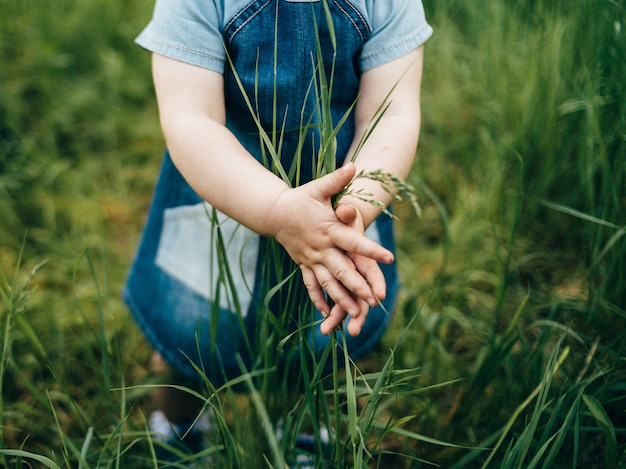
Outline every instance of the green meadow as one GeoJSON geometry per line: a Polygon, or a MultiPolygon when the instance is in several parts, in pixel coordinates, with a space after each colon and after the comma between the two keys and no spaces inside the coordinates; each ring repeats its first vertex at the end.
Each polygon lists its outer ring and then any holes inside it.
{"type": "MultiPolygon", "coordinates": [[[[331,451],[317,467],[393,468],[615,468],[626,467],[626,6],[617,0],[423,0],[427,15],[436,32],[426,45],[422,94],[422,131],[416,162],[408,182],[415,188],[423,214],[418,218],[407,204],[397,204],[398,260],[404,287],[392,325],[372,354],[340,371],[322,377],[315,366],[302,380],[302,397],[294,396],[285,383],[264,369],[249,373],[238,382],[216,389],[207,381],[199,392],[216,421],[208,454],[187,458],[201,467],[283,467],[290,457],[289,436],[280,441],[269,429],[280,421],[298,431],[316,412],[332,431],[331,451]]],[[[0,468],[163,468],[155,455],[158,446],[147,430],[151,390],[160,383],[150,364],[151,352],[119,296],[145,219],[164,148],[151,80],[149,55],[132,42],[152,14],[153,0],[0,1],[0,468]]]]}

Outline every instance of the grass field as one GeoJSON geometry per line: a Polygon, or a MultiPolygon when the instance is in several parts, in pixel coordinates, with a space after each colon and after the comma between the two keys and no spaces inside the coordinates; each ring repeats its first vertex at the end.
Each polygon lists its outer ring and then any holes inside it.
{"type": "MultiPolygon", "coordinates": [[[[547,467],[614,468],[626,466],[626,78],[626,5],[612,0],[517,0],[473,2],[423,0],[436,34],[427,42],[423,89],[423,126],[418,156],[411,178],[424,213],[417,219],[405,205],[398,206],[399,263],[405,287],[393,324],[375,351],[350,370],[358,379],[316,383],[315,391],[331,393],[339,425],[333,463],[338,467],[547,467]],[[382,376],[386,380],[374,403],[369,384],[382,376]],[[353,443],[356,430],[367,436],[362,447],[353,443]]],[[[0,467],[157,467],[146,427],[151,379],[150,351],[118,296],[144,222],[163,149],[151,82],[149,56],[131,42],[151,15],[152,0],[57,0],[53,6],[38,0],[0,1],[0,399],[0,467]]],[[[268,467],[260,452],[276,462],[277,443],[256,430],[264,411],[254,397],[282,396],[285,389],[267,388],[246,394],[222,389],[216,407],[224,427],[216,438],[214,461],[218,467],[268,467]]]]}

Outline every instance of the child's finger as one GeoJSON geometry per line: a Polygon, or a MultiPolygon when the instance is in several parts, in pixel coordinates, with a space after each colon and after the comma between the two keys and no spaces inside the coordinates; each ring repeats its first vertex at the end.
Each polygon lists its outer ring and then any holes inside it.
{"type": "Polygon", "coordinates": [[[386,296],[386,281],[383,273],[378,264],[374,261],[365,257],[349,253],[348,255],[353,262],[358,272],[364,277],[371,289],[377,301],[378,300],[383,300],[386,296]]]}
{"type": "Polygon", "coordinates": [[[348,317],[349,319],[347,327],[348,333],[353,336],[358,336],[363,328],[367,315],[369,307],[363,300],[359,301],[360,312],[356,317],[349,317],[346,313],[346,312],[337,305],[332,308],[330,314],[320,326],[320,330],[324,335],[328,335],[334,330],[342,326],[344,320],[348,317]]]}
{"type": "Polygon", "coordinates": [[[338,307],[342,309],[351,316],[355,316],[359,314],[359,306],[354,298],[360,294],[367,295],[373,299],[371,292],[365,281],[358,272],[354,269],[354,265],[345,257],[354,271],[353,275],[344,276],[333,272],[323,265],[318,265],[313,268],[317,282],[338,307]]]}
{"type": "Polygon", "coordinates": [[[340,203],[335,210],[337,216],[341,222],[349,226],[355,228],[354,224],[358,221],[358,209],[354,205],[348,204],[344,204],[340,203]]]}
{"type": "Polygon", "coordinates": [[[330,334],[334,330],[340,327],[347,315],[346,312],[337,305],[336,305],[331,309],[330,313],[320,326],[320,332],[325,335],[330,334]]]}
{"type": "Polygon", "coordinates": [[[394,260],[394,256],[392,252],[367,237],[358,231],[340,223],[333,226],[328,233],[331,241],[338,247],[347,252],[360,255],[385,264],[391,264],[394,260]]]}
{"type": "Polygon", "coordinates": [[[327,301],[322,288],[316,277],[314,272],[310,269],[300,265],[302,278],[304,284],[307,290],[309,297],[315,308],[321,312],[324,316],[328,316],[330,313],[330,307],[327,301]]]}
{"type": "MultiPolygon", "coordinates": [[[[377,301],[374,293],[366,278],[358,270],[351,258],[349,253],[345,253],[338,249],[333,249],[330,253],[325,256],[322,261],[312,267],[315,273],[317,280],[321,286],[335,302],[339,304],[352,316],[357,315],[359,310],[355,299],[363,300],[372,306],[376,305],[377,301]]],[[[377,286],[377,292],[381,288],[377,286]]]]}
{"type": "Polygon", "coordinates": [[[365,304],[365,313],[360,314],[359,316],[350,318],[347,327],[348,333],[352,336],[358,336],[363,328],[367,315],[367,304],[365,304]]]}

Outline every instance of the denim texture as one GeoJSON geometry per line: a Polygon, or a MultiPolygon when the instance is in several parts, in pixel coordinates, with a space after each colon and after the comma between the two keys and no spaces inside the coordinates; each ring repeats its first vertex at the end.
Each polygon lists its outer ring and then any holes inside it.
{"type": "MultiPolygon", "coordinates": [[[[226,25],[235,18],[251,3],[257,3],[250,0],[157,0],[152,19],[136,40],[139,45],[151,51],[223,73],[227,62],[223,44],[222,34],[226,25]]],[[[356,12],[369,27],[371,32],[359,60],[359,67],[363,71],[385,63],[421,45],[432,35],[432,29],[426,20],[422,2],[418,0],[352,0],[348,2],[336,0],[328,0],[329,4],[346,5],[348,10],[356,12]]],[[[289,2],[282,0],[280,3],[298,3],[309,10],[319,2],[289,2]]],[[[270,34],[273,29],[261,34],[270,34]]],[[[270,2],[275,8],[275,0],[270,2]]]]}

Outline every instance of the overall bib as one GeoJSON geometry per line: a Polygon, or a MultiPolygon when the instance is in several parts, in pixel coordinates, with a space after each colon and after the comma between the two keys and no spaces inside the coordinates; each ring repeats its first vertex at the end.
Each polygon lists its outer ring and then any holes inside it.
{"type": "MultiPolygon", "coordinates": [[[[175,168],[166,152],[146,227],[124,291],[124,297],[139,325],[152,345],[175,369],[192,378],[199,376],[190,361],[196,363],[216,385],[242,372],[236,357],[241,356],[248,370],[264,345],[254,342],[265,306],[292,319],[291,324],[281,324],[286,334],[295,328],[322,318],[318,311],[311,318],[309,301],[298,270],[290,279],[291,288],[271,289],[297,267],[277,243],[259,236],[222,214],[217,213],[192,190],[175,168]],[[216,223],[220,228],[221,250],[216,248],[216,223]],[[223,268],[225,257],[229,270],[223,268]]],[[[252,155],[272,170],[273,165],[269,150],[260,137],[259,123],[276,144],[282,165],[294,185],[303,184],[315,176],[319,143],[319,102],[316,97],[317,53],[321,50],[327,79],[333,72],[331,114],[336,126],[357,97],[360,74],[358,63],[360,50],[371,31],[358,10],[347,0],[328,1],[333,24],[330,29],[321,1],[253,0],[224,26],[223,39],[231,65],[225,72],[225,91],[228,127],[252,155]],[[334,30],[338,50],[333,51],[331,38],[334,30]],[[307,132],[300,132],[304,122],[307,132]]],[[[346,336],[350,355],[354,360],[367,351],[381,338],[391,318],[399,287],[395,265],[381,266],[387,282],[387,296],[382,307],[371,308],[360,336],[346,336]]],[[[367,235],[395,253],[392,219],[382,214],[368,230],[367,235]]],[[[354,133],[353,119],[349,117],[341,127],[336,139],[337,167],[343,162],[354,133]]],[[[319,324],[305,327],[308,342],[319,357],[331,338],[319,333],[319,324]]]]}

